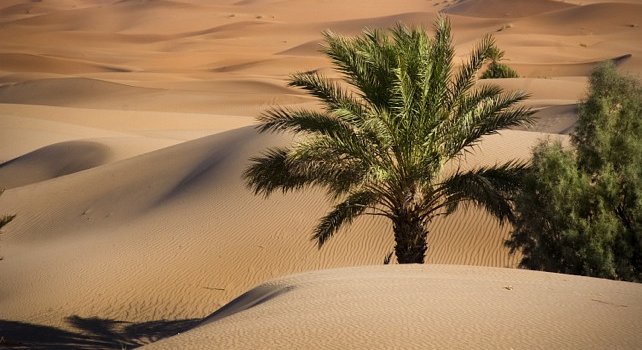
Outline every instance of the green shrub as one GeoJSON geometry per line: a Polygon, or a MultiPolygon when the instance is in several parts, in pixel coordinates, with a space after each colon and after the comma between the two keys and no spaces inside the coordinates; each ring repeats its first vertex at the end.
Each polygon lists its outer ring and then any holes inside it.
{"type": "Polygon", "coordinates": [[[518,77],[518,73],[510,67],[504,64],[493,61],[489,65],[487,70],[482,74],[480,78],[483,79],[508,78],[514,78],[518,77]]]}
{"type": "Polygon", "coordinates": [[[496,47],[494,47],[490,50],[489,57],[492,60],[488,67],[483,73],[480,78],[481,79],[511,78],[515,78],[518,77],[517,72],[510,67],[504,64],[498,63],[504,58],[504,52],[496,47]]]}
{"type": "Polygon", "coordinates": [[[591,75],[589,97],[580,105],[577,129],[571,140],[575,149],[565,150],[559,142],[543,141],[533,152],[532,167],[525,179],[524,186],[515,201],[516,217],[512,237],[505,243],[514,252],[519,250],[524,254],[520,265],[525,268],[641,282],[642,276],[642,85],[634,79],[620,75],[611,63],[597,68],[591,75]]]}

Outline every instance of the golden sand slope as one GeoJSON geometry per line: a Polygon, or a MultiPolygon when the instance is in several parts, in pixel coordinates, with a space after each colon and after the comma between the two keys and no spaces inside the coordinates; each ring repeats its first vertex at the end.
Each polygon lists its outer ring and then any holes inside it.
{"type": "Polygon", "coordinates": [[[540,272],[482,267],[443,265],[420,265],[350,268],[312,272],[266,282],[242,295],[209,317],[199,326],[190,331],[149,345],[143,349],[255,349],[312,348],[335,349],[460,349],[464,348],[487,349],[634,349],[642,343],[642,334],[638,331],[642,325],[642,285],[638,284],[540,272]]]}
{"type": "MultiPolygon", "coordinates": [[[[169,147],[141,155],[9,190],[1,198],[0,211],[14,210],[18,215],[3,241],[3,260],[0,269],[5,278],[0,305],[6,318],[61,323],[64,317],[74,314],[141,321],[151,319],[201,317],[261,281],[288,273],[339,266],[380,264],[393,246],[389,225],[384,221],[364,219],[338,235],[320,252],[309,239],[316,220],[328,209],[320,192],[272,196],[268,200],[253,195],[244,187],[240,175],[249,157],[261,151],[265,145],[283,143],[284,137],[259,136],[250,128],[242,128],[169,147]],[[44,294],[36,285],[48,286],[44,294]]],[[[514,266],[516,257],[511,257],[501,245],[509,227],[500,228],[495,220],[480,210],[463,210],[446,219],[436,220],[431,227],[429,262],[500,266],[514,266]]],[[[501,158],[523,156],[540,134],[513,130],[487,140],[476,157],[468,156],[472,163],[493,163],[501,158]]],[[[4,166],[3,171],[37,165],[46,170],[49,149],[60,144],[30,153],[4,166]]],[[[76,142],[79,153],[88,144],[76,142]]]]}
{"type": "MultiPolygon", "coordinates": [[[[446,10],[453,24],[458,61],[480,36],[491,31],[522,78],[493,81],[507,88],[527,90],[541,120],[533,130],[565,134],[573,128],[577,100],[585,94],[587,72],[601,62],[614,59],[622,69],[642,74],[642,4],[634,0],[609,3],[602,1],[503,0],[481,1],[369,0],[292,0],[208,1],[204,0],[148,1],[52,0],[48,1],[6,0],[0,4],[0,186],[9,188],[0,199],[0,213],[17,213],[17,218],[5,228],[0,241],[0,319],[69,328],[68,316],[133,322],[204,317],[258,283],[286,274],[333,267],[380,264],[393,245],[387,222],[365,219],[340,234],[319,252],[309,238],[312,227],[329,206],[319,191],[264,198],[252,196],[239,178],[248,158],[273,145],[288,141],[286,136],[258,136],[249,126],[258,113],[273,104],[314,106],[312,99],[284,86],[288,73],[314,69],[330,74],[329,63],[317,51],[323,29],[354,35],[366,27],[390,26],[399,21],[430,26],[439,11],[446,10]]],[[[463,210],[432,223],[428,262],[506,267],[515,266],[518,257],[508,255],[502,244],[509,232],[480,210],[463,210]]],[[[482,144],[480,152],[468,161],[479,164],[527,157],[530,147],[544,134],[511,130],[482,144]]],[[[170,332],[151,336],[147,333],[144,343],[170,332]]],[[[27,327],[28,335],[47,334],[27,327]]],[[[0,333],[10,323],[0,323],[0,333]]]]}

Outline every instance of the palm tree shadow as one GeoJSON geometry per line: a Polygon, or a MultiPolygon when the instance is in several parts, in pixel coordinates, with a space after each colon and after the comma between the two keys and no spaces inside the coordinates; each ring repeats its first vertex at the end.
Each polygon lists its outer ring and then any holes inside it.
{"type": "Polygon", "coordinates": [[[163,320],[159,320],[139,323],[97,318],[85,318],[73,315],[65,319],[73,330],[65,330],[54,327],[7,320],[0,320],[0,349],[34,349],[39,350],[50,349],[54,350],[71,349],[85,350],[102,349],[130,349],[154,342],[163,338],[183,332],[197,325],[203,319],[163,320]]]}

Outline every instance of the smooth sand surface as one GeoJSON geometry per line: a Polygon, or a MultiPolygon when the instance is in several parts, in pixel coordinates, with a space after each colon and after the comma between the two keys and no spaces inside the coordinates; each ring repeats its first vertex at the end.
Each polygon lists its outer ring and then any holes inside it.
{"type": "Polygon", "coordinates": [[[638,284],[531,271],[454,265],[402,266],[385,266],[348,268],[310,272],[269,281],[247,292],[204,320],[199,326],[187,332],[144,347],[144,349],[281,349],[285,348],[364,349],[593,349],[637,348],[641,342],[642,285],[638,284]]]}
{"type": "MultiPolygon", "coordinates": [[[[80,347],[67,332],[78,331],[93,341],[86,347],[132,347],[184,331],[194,325],[173,320],[199,320],[265,280],[294,273],[338,267],[381,264],[394,245],[388,222],[365,217],[339,233],[320,252],[310,240],[311,230],[330,205],[319,190],[261,198],[248,191],[240,177],[250,158],[266,148],[291,140],[285,135],[257,135],[251,126],[257,114],[275,104],[315,107],[314,100],[285,85],[288,74],[315,69],[334,77],[327,60],[318,51],[323,29],[349,35],[359,33],[365,27],[387,27],[399,22],[430,27],[440,10],[452,19],[458,63],[474,44],[484,33],[493,33],[520,78],[485,81],[510,89],[521,89],[533,95],[527,104],[537,110],[538,124],[525,130],[511,130],[485,140],[467,160],[467,166],[528,158],[531,147],[542,137],[562,138],[574,128],[578,100],[585,95],[588,72],[601,62],[612,60],[624,71],[642,74],[642,5],[639,1],[467,0],[331,1],[306,0],[146,1],[52,0],[4,0],[0,5],[0,188],[7,189],[0,199],[0,212],[18,215],[0,234],[0,343],[18,346],[44,342],[80,347]],[[125,325],[137,326],[137,332],[127,331],[125,325]]],[[[428,263],[494,267],[515,267],[520,256],[510,256],[502,244],[511,231],[478,208],[462,208],[450,217],[437,219],[430,226],[428,263]]],[[[182,347],[205,346],[200,339],[224,337],[233,345],[259,334],[251,320],[237,322],[237,340],[213,322],[197,329],[182,347]]],[[[477,275],[526,276],[551,286],[557,277],[514,270],[468,268],[477,275]]],[[[482,288],[490,281],[461,279],[472,295],[470,301],[458,300],[462,307],[498,297],[482,288]]],[[[602,341],[617,341],[618,311],[626,318],[633,306],[603,314],[602,341]]],[[[577,327],[568,339],[550,338],[562,347],[584,346],[588,328],[577,327]]],[[[511,336],[519,348],[532,338],[526,323],[517,323],[518,329],[511,336]]],[[[507,299],[501,310],[516,308],[526,319],[537,303],[520,306],[516,299],[507,299]]],[[[584,287],[602,291],[608,302],[607,282],[581,278],[584,287]]],[[[570,328],[577,320],[568,308],[554,315],[570,328]]],[[[356,280],[388,271],[350,270],[356,280]]],[[[422,274],[422,268],[390,268],[404,275],[422,274]]],[[[379,293],[366,283],[351,294],[379,293]]],[[[286,293],[273,301],[287,304],[297,294],[286,293]]],[[[356,312],[374,301],[353,300],[356,312]]],[[[484,322],[477,313],[459,322],[484,322]]],[[[420,283],[408,290],[423,299],[420,283]]],[[[381,276],[381,284],[397,292],[394,281],[387,285],[381,276]]],[[[474,331],[462,339],[474,342],[474,331]]],[[[290,323],[301,314],[286,316],[290,323]]]]}

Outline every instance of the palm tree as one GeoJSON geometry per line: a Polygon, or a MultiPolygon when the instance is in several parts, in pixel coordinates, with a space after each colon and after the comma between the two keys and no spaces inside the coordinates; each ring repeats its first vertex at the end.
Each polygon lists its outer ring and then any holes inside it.
{"type": "Polygon", "coordinates": [[[257,194],[267,196],[277,190],[284,192],[303,189],[309,186],[322,186],[337,204],[320,221],[312,234],[319,248],[344,225],[361,215],[378,215],[391,219],[395,242],[395,254],[399,263],[423,263],[427,247],[428,224],[437,216],[452,213],[464,200],[483,207],[503,222],[512,218],[512,197],[518,187],[526,165],[517,161],[444,175],[442,170],[447,162],[459,158],[477,144],[483,136],[496,133],[501,129],[530,123],[531,110],[515,105],[528,97],[522,92],[504,93],[501,88],[491,85],[475,87],[476,74],[495,47],[492,36],[485,36],[473,51],[469,60],[456,72],[452,71],[454,51],[449,20],[442,18],[435,23],[434,37],[430,39],[425,30],[398,25],[390,31],[370,30],[355,38],[347,38],[328,32],[324,33],[326,42],[323,52],[329,57],[347,85],[332,80],[314,71],[291,75],[289,85],[300,88],[317,98],[324,105],[321,111],[280,107],[273,108],[261,114],[257,128],[261,132],[292,132],[300,136],[291,146],[269,148],[262,156],[253,158],[244,175],[248,185],[257,194]]]}

